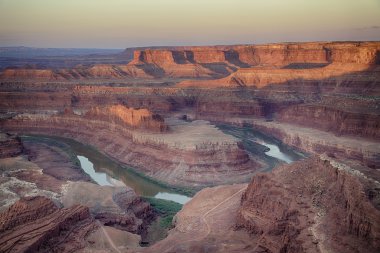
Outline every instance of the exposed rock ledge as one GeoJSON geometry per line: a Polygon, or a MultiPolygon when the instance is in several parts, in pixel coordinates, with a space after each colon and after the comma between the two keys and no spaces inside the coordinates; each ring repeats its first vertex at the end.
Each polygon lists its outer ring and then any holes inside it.
{"type": "Polygon", "coordinates": [[[235,138],[224,134],[206,121],[189,122],[174,120],[168,120],[170,131],[166,133],[151,133],[127,128],[119,124],[99,119],[95,120],[77,115],[57,115],[23,114],[2,122],[2,128],[17,132],[46,134],[71,138],[83,143],[92,145],[114,158],[126,164],[133,166],[149,176],[172,185],[197,187],[209,185],[248,181],[256,170],[265,166],[259,161],[252,161],[235,138]]]}
{"type": "Polygon", "coordinates": [[[313,158],[276,169],[273,173],[256,175],[243,195],[241,207],[238,213],[237,226],[245,229],[254,237],[259,237],[258,248],[266,252],[378,252],[380,248],[380,209],[379,174],[374,178],[365,177],[357,168],[351,168],[335,160],[323,156],[319,158],[313,158]]]}
{"type": "Polygon", "coordinates": [[[84,247],[85,243],[83,239],[86,234],[96,229],[96,225],[90,215],[89,209],[84,206],[77,205],[70,208],[59,209],[52,201],[45,197],[28,197],[20,200],[10,207],[7,211],[0,214],[0,252],[34,252],[38,251],[45,252],[72,252],[84,247]]]}
{"type": "Polygon", "coordinates": [[[226,122],[232,124],[242,125],[247,124],[252,125],[253,129],[274,137],[285,144],[310,154],[316,154],[320,155],[325,153],[332,157],[343,159],[348,159],[358,161],[364,165],[374,169],[380,168],[380,158],[379,154],[380,146],[379,142],[360,137],[344,136],[337,136],[333,133],[307,127],[286,123],[275,121],[269,121],[257,118],[231,117],[227,118],[221,117],[211,117],[209,118],[215,121],[226,122]]]}

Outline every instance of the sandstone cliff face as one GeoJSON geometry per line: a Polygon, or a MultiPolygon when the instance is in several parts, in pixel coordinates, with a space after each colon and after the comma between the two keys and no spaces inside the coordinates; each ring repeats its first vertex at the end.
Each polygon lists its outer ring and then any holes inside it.
{"type": "Polygon", "coordinates": [[[376,64],[378,61],[378,51],[380,47],[378,43],[374,42],[358,43],[325,43],[291,43],[260,45],[232,46],[218,47],[207,46],[203,47],[195,47],[164,49],[148,49],[134,52],[134,60],[129,64],[154,64],[161,65],[178,63],[176,64],[196,63],[200,64],[221,62],[233,64],[237,66],[244,66],[267,65],[282,66],[294,63],[345,63],[368,64],[376,64]]]}
{"type": "Polygon", "coordinates": [[[283,122],[294,123],[327,131],[331,131],[339,135],[347,135],[367,137],[378,139],[380,138],[380,115],[370,112],[372,111],[362,112],[348,111],[334,107],[322,104],[298,105],[289,107],[279,113],[278,119],[283,122]]]}
{"type": "Polygon", "coordinates": [[[127,127],[137,128],[150,130],[154,131],[161,132],[168,130],[168,128],[163,119],[160,115],[156,114],[152,114],[149,110],[145,109],[135,109],[126,107],[122,105],[111,105],[113,106],[100,107],[96,107],[89,110],[85,115],[86,118],[97,120],[102,120],[115,123],[119,123],[127,127]]]}
{"type": "Polygon", "coordinates": [[[261,174],[254,177],[241,199],[241,207],[238,214],[237,227],[246,229],[253,237],[259,237],[258,248],[266,252],[322,252],[326,251],[333,252],[377,252],[380,248],[380,218],[378,182],[368,178],[359,172],[336,162],[318,158],[314,158],[278,168],[269,174],[261,174]]]}
{"type": "Polygon", "coordinates": [[[96,226],[91,217],[87,207],[77,205],[70,208],[58,209],[52,201],[44,197],[30,197],[19,200],[6,211],[0,214],[0,251],[5,252],[25,252],[48,251],[71,252],[83,248],[85,245],[84,239],[90,231],[94,230],[96,226]]]}
{"type": "MultiPolygon", "coordinates": [[[[63,80],[96,79],[147,78],[175,77],[200,78],[223,77],[239,68],[262,66],[282,67],[294,64],[325,64],[329,63],[340,64],[356,64],[371,65],[379,63],[379,43],[373,42],[348,42],[346,43],[291,43],[260,45],[206,47],[178,47],[155,49],[135,50],[133,60],[127,65],[110,65],[100,64],[85,68],[61,69],[56,71],[40,69],[7,69],[1,75],[1,79],[14,80],[32,78],[39,80],[63,80]]],[[[200,85],[192,83],[192,86],[200,85]]]]}

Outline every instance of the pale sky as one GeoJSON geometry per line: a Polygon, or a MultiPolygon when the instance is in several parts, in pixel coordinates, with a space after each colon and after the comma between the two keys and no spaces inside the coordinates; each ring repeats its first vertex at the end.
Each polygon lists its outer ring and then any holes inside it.
{"type": "Polygon", "coordinates": [[[380,0],[0,0],[0,46],[66,47],[83,48],[123,48],[137,46],[181,45],[249,44],[257,43],[296,41],[355,40],[380,40],[380,0]]]}

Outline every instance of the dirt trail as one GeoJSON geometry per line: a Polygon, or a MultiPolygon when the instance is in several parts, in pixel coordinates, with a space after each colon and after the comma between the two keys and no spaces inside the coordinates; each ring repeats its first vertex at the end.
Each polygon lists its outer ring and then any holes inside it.
{"type": "Polygon", "coordinates": [[[122,253],[116,246],[111,238],[108,234],[106,230],[104,228],[102,224],[98,221],[97,222],[98,224],[102,230],[103,233],[106,237],[108,241],[114,250],[119,253],[122,253]]]}
{"type": "Polygon", "coordinates": [[[211,232],[209,223],[207,221],[206,216],[212,212],[220,206],[231,200],[234,197],[239,194],[246,189],[246,186],[243,186],[241,189],[236,192],[226,199],[224,200],[202,215],[202,219],[205,224],[206,224],[207,228],[207,234],[202,237],[203,238],[207,237],[210,233],[211,232]]]}
{"type": "MultiPolygon", "coordinates": [[[[210,225],[207,220],[206,217],[207,216],[212,212],[222,205],[226,203],[232,199],[246,189],[247,187],[248,186],[244,185],[237,191],[231,195],[227,198],[220,202],[216,205],[210,209],[201,216],[201,219],[204,224],[207,228],[207,232],[204,234],[197,237],[194,237],[188,240],[182,241],[181,244],[183,244],[194,241],[199,241],[207,237],[210,233],[211,232],[210,225]]],[[[175,245],[170,246],[165,252],[170,252],[170,251],[175,245]]]]}

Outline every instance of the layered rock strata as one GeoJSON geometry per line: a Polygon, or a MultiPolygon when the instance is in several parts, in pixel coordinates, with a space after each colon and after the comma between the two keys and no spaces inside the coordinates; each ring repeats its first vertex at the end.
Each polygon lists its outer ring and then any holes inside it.
{"type": "Polygon", "coordinates": [[[73,114],[54,115],[24,114],[2,121],[2,128],[19,132],[36,133],[61,136],[71,138],[83,143],[92,145],[122,162],[130,165],[151,177],[173,185],[197,187],[222,183],[247,181],[255,171],[266,166],[260,161],[252,161],[236,139],[226,135],[205,121],[195,121],[190,123],[173,119],[168,125],[170,130],[166,133],[156,133],[127,128],[117,122],[99,120],[93,120],[73,114]]]}
{"type": "Polygon", "coordinates": [[[260,45],[247,45],[206,47],[186,47],[134,50],[134,58],[128,65],[110,65],[100,64],[84,68],[62,69],[53,71],[46,69],[5,69],[1,75],[1,79],[16,80],[30,78],[53,81],[90,79],[135,78],[158,78],[166,76],[172,77],[203,78],[213,78],[227,75],[239,68],[244,68],[256,66],[265,66],[269,65],[279,67],[288,66],[293,67],[298,64],[308,64],[312,67],[330,63],[359,64],[375,64],[379,62],[378,55],[379,45],[375,42],[350,42],[334,43],[291,43],[260,45]]]}
{"type": "Polygon", "coordinates": [[[85,117],[89,119],[99,120],[111,122],[115,124],[119,124],[123,126],[144,129],[153,131],[162,132],[168,130],[167,124],[166,126],[163,119],[160,115],[156,114],[152,114],[149,110],[145,109],[139,109],[129,108],[122,105],[113,105],[111,106],[101,107],[97,107],[93,108],[86,112],[85,117]]]}
{"type": "Polygon", "coordinates": [[[20,200],[13,205],[6,211],[0,214],[0,248],[1,252],[50,252],[48,251],[70,252],[75,251],[84,247],[85,243],[83,238],[90,232],[96,228],[96,225],[91,217],[87,207],[78,205],[68,208],[59,209],[51,200],[44,197],[29,197],[20,200]]]}
{"type": "Polygon", "coordinates": [[[374,169],[380,168],[380,160],[379,151],[380,145],[377,141],[359,138],[343,137],[345,136],[338,137],[333,134],[319,130],[296,126],[279,122],[268,122],[261,120],[255,120],[250,122],[252,123],[254,128],[278,139],[288,145],[304,151],[308,153],[321,154],[326,153],[331,156],[343,159],[349,159],[359,161],[368,166],[374,169]]]}
{"type": "Polygon", "coordinates": [[[314,158],[281,167],[268,174],[262,174],[255,176],[242,197],[241,206],[238,212],[237,227],[243,228],[253,236],[259,238],[257,252],[344,252],[377,252],[380,248],[380,237],[379,180],[379,173],[374,177],[378,179],[369,178],[360,171],[330,159],[322,157],[323,158],[314,158]]]}
{"type": "Polygon", "coordinates": [[[94,218],[102,223],[103,225],[110,226],[136,234],[145,235],[148,224],[155,218],[155,216],[152,209],[148,203],[141,200],[131,188],[125,187],[99,186],[95,184],[82,182],[70,182],[65,185],[65,191],[61,199],[62,202],[65,207],[71,207],[80,204],[88,207],[90,212],[94,218]]]}
{"type": "Polygon", "coordinates": [[[380,145],[377,140],[365,138],[341,135],[342,136],[337,136],[333,133],[296,125],[273,120],[267,120],[255,118],[254,119],[246,117],[232,117],[226,118],[213,116],[215,117],[208,118],[216,122],[224,122],[230,124],[241,126],[252,127],[252,130],[257,131],[270,137],[297,150],[301,151],[307,154],[328,154],[329,156],[341,159],[353,160],[358,162],[375,170],[380,167],[380,158],[379,153],[380,145]]]}

